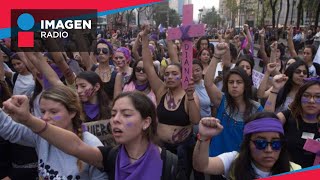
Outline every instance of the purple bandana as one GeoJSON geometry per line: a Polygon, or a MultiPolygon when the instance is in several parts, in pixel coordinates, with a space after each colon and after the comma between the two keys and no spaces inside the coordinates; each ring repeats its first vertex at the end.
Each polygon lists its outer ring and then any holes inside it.
{"type": "Polygon", "coordinates": [[[188,32],[191,26],[189,25],[185,26],[181,26],[180,28],[181,34],[182,32],[181,40],[186,41],[184,40],[192,41],[192,39],[189,35],[188,32]]]}
{"type": "Polygon", "coordinates": [[[83,106],[84,104],[84,109],[86,114],[89,118],[94,119],[99,113],[99,108],[98,104],[84,103],[83,106]]]}
{"type": "Polygon", "coordinates": [[[280,120],[279,119],[271,118],[263,118],[255,120],[254,120],[246,124],[245,123],[243,134],[246,135],[251,133],[264,132],[278,132],[282,134],[284,134],[284,132],[282,124],[280,120]]]}
{"type": "Polygon", "coordinates": [[[160,156],[159,148],[152,143],[149,143],[149,145],[146,151],[143,156],[133,163],[130,162],[130,158],[129,158],[124,146],[122,145],[121,145],[119,153],[117,157],[115,171],[115,180],[148,180],[157,179],[157,180],[161,179],[163,162],[160,156]]]}
{"type": "Polygon", "coordinates": [[[135,88],[135,89],[139,91],[143,91],[147,89],[149,85],[148,81],[147,83],[140,85],[139,85],[135,83],[134,82],[135,88]]]}
{"type": "Polygon", "coordinates": [[[319,76],[317,77],[306,78],[303,80],[304,82],[305,83],[312,81],[315,81],[320,82],[320,77],[319,76]]]}

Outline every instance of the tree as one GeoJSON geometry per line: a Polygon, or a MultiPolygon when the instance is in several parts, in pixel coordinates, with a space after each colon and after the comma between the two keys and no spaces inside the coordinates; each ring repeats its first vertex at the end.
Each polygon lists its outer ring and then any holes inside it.
{"type": "Polygon", "coordinates": [[[140,13],[146,10],[147,7],[141,7],[136,9],[137,11],[137,22],[139,29],[140,27],[140,13]]]}
{"type": "Polygon", "coordinates": [[[319,0],[316,13],[315,18],[315,27],[318,27],[318,23],[320,14],[320,2],[319,0]]]}
{"type": "Polygon", "coordinates": [[[300,22],[302,18],[303,20],[303,1],[305,0],[300,0],[297,8],[298,10],[297,20],[296,23],[297,21],[296,27],[299,28],[300,26],[300,22]]]}
{"type": "Polygon", "coordinates": [[[231,21],[231,26],[234,27],[235,27],[235,20],[237,17],[239,6],[237,4],[236,0],[226,0],[226,6],[228,9],[230,13],[231,21]]]}
{"type": "Polygon", "coordinates": [[[130,9],[132,10],[128,10],[124,13],[126,13],[126,20],[127,24],[126,25],[127,29],[129,29],[129,27],[131,20],[133,17],[133,13],[134,9],[130,9]]]}
{"type": "Polygon", "coordinates": [[[278,28],[280,16],[282,10],[282,6],[283,2],[284,1],[280,0],[279,4],[280,2],[280,4],[278,12],[277,21],[277,25],[276,23],[277,30],[278,28]]]}
{"type": "Polygon", "coordinates": [[[178,14],[174,9],[170,9],[169,12],[169,26],[174,27],[181,24],[180,16],[178,14]]]}
{"type": "Polygon", "coordinates": [[[286,17],[285,18],[284,29],[287,29],[287,24],[289,15],[290,7],[290,0],[287,0],[287,6],[286,17]]]}
{"type": "Polygon", "coordinates": [[[272,13],[272,26],[274,30],[276,21],[275,19],[276,7],[278,0],[273,0],[275,1],[272,0],[268,0],[270,1],[270,5],[272,13]]]}
{"type": "Polygon", "coordinates": [[[180,25],[181,23],[180,17],[179,17],[178,13],[174,10],[169,8],[168,3],[160,3],[156,5],[155,6],[154,13],[154,17],[153,15],[157,27],[161,24],[166,27],[180,25]]]}
{"type": "Polygon", "coordinates": [[[214,27],[217,27],[221,21],[221,19],[216,10],[213,6],[212,9],[207,13],[206,13],[202,19],[202,22],[208,25],[210,25],[214,27]]]}

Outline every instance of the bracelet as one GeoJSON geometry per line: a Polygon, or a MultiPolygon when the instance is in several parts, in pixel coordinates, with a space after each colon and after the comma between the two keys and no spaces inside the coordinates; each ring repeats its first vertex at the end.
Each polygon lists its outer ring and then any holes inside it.
{"type": "Polygon", "coordinates": [[[197,135],[197,140],[201,142],[206,142],[210,140],[210,138],[205,139],[201,139],[201,137],[199,136],[201,136],[199,132],[197,135]]]}
{"type": "Polygon", "coordinates": [[[277,95],[278,95],[278,92],[271,91],[269,92],[277,95]]]}
{"type": "Polygon", "coordinates": [[[47,129],[48,125],[47,121],[45,121],[45,126],[39,131],[33,133],[37,134],[41,134],[42,133],[47,129]]]}
{"type": "Polygon", "coordinates": [[[193,101],[194,99],[193,97],[192,99],[188,99],[188,101],[193,101]]]}
{"type": "Polygon", "coordinates": [[[220,57],[216,57],[218,56],[213,55],[213,57],[219,60],[222,58],[220,57]]]}

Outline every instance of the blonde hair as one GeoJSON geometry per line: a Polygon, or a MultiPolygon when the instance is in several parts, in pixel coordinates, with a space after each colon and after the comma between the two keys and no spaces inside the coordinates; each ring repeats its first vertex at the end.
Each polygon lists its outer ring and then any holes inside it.
{"type": "MultiPolygon", "coordinates": [[[[58,102],[64,105],[68,112],[75,112],[76,114],[72,119],[72,125],[75,133],[82,141],[83,139],[83,134],[82,125],[84,117],[83,111],[82,110],[82,106],[80,102],[80,100],[76,92],[72,89],[66,86],[62,85],[58,86],[52,87],[44,91],[41,96],[40,101],[43,97],[43,99],[53,100],[52,101],[58,102]]],[[[81,172],[83,167],[83,163],[82,161],[78,159],[77,161],[77,165],[80,172],[81,172]]]]}

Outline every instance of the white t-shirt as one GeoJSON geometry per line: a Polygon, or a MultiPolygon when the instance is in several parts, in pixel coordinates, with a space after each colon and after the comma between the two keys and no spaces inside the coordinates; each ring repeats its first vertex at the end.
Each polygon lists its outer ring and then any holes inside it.
{"type": "MultiPolygon", "coordinates": [[[[221,73],[222,73],[223,69],[222,67],[222,63],[220,61],[217,65],[215,74],[214,79],[221,73]]],[[[217,88],[221,90],[222,90],[223,85],[223,81],[220,81],[220,83],[219,81],[217,85],[216,83],[217,88]]],[[[232,64],[230,68],[231,69],[235,67],[235,64],[232,64]]]]}
{"type": "MultiPolygon", "coordinates": [[[[14,87],[13,91],[13,95],[25,95],[29,97],[29,98],[31,97],[34,90],[35,84],[32,74],[24,75],[19,74],[17,77],[14,87]]],[[[15,73],[13,73],[12,76],[11,80],[13,84],[13,78],[15,73]]]]}
{"type": "MultiPolygon", "coordinates": [[[[237,151],[234,151],[230,152],[221,154],[218,156],[217,157],[221,159],[224,165],[224,174],[228,179],[230,170],[231,165],[233,162],[237,157],[239,153],[237,151]]],[[[258,177],[256,178],[263,178],[268,177],[272,175],[270,172],[266,172],[262,171],[255,166],[254,163],[251,163],[251,165],[253,168],[255,172],[258,177]]],[[[301,169],[301,166],[292,162],[290,162],[290,171],[293,171],[301,169]]]]}
{"type": "MultiPolygon", "coordinates": [[[[224,174],[228,179],[230,170],[231,165],[236,158],[237,158],[238,154],[238,152],[236,151],[231,151],[233,152],[224,153],[219,155],[218,158],[220,158],[222,161],[224,165],[224,174]]],[[[270,172],[266,172],[262,171],[256,167],[252,162],[251,164],[256,173],[258,177],[259,178],[263,178],[271,176],[271,174],[270,172]]]]}
{"type": "MultiPolygon", "coordinates": [[[[222,72],[223,68],[222,69],[222,64],[220,61],[217,65],[215,74],[214,78],[215,78],[219,75],[219,71],[222,72]]],[[[235,66],[235,64],[232,64],[230,69],[234,68],[235,66]]]]}
{"type": "Polygon", "coordinates": [[[313,65],[308,68],[309,70],[309,76],[312,77],[316,77],[317,75],[316,70],[314,65],[313,65]]]}

